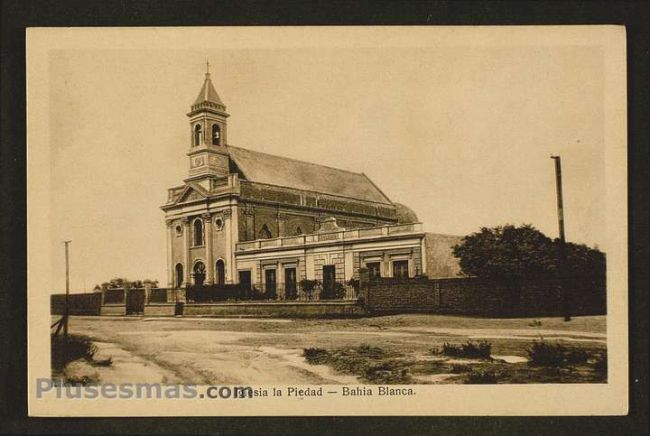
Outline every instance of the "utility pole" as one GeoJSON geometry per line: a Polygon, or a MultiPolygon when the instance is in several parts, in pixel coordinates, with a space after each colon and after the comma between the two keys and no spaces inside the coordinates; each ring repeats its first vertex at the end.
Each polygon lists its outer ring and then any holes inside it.
{"type": "Polygon", "coordinates": [[[69,246],[70,240],[62,242],[65,244],[65,252],[66,274],[66,295],[65,300],[64,321],[64,337],[68,337],[68,329],[69,307],[69,246]]]}
{"type": "Polygon", "coordinates": [[[555,164],[556,183],[557,203],[557,207],[559,234],[559,262],[558,269],[560,280],[560,291],[562,295],[563,303],[564,321],[570,321],[571,319],[570,313],[569,292],[565,283],[566,249],[566,243],[564,225],[563,203],[562,184],[561,157],[559,156],[551,156],[555,164]]]}

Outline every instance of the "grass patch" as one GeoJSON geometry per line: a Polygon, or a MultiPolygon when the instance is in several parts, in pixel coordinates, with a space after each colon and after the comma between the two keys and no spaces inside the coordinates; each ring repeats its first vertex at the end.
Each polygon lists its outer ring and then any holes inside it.
{"type": "Polygon", "coordinates": [[[607,354],[606,352],[598,355],[594,363],[594,369],[595,373],[601,376],[607,377],[608,368],[607,359],[607,354]]]}
{"type": "Polygon", "coordinates": [[[476,342],[468,341],[463,344],[453,344],[445,342],[440,350],[437,348],[432,350],[432,354],[440,354],[452,357],[483,359],[490,359],[492,345],[486,341],[480,341],[476,342]]]}
{"type": "Polygon", "coordinates": [[[497,373],[492,371],[473,371],[468,374],[465,380],[464,384],[496,384],[499,377],[497,373]]]}
{"type": "Polygon", "coordinates": [[[366,382],[380,384],[402,384],[411,382],[408,362],[398,359],[396,354],[386,352],[383,348],[366,345],[355,347],[338,349],[329,351],[321,348],[306,348],[302,351],[306,361],[311,364],[325,364],[331,366],[336,372],[356,375],[366,382]]]}

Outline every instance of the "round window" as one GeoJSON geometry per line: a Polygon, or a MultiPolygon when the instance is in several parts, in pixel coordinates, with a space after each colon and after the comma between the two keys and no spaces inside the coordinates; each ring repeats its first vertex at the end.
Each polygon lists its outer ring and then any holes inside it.
{"type": "Polygon", "coordinates": [[[215,226],[217,230],[221,230],[223,227],[223,220],[220,218],[216,218],[215,221],[215,226]]]}
{"type": "Polygon", "coordinates": [[[182,233],[182,227],[181,225],[177,225],[175,228],[176,233],[177,235],[181,235],[182,233]]]}

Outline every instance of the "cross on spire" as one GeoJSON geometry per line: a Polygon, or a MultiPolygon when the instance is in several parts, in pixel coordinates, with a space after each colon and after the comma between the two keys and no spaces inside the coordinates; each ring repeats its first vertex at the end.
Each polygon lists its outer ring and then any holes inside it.
{"type": "Polygon", "coordinates": [[[206,75],[209,75],[210,73],[210,65],[209,60],[210,59],[206,58],[206,75]]]}

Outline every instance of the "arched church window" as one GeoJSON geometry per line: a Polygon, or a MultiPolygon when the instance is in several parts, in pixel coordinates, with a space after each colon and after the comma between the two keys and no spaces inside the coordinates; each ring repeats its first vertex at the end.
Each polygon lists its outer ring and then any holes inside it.
{"type": "Polygon", "coordinates": [[[223,285],[225,282],[225,265],[223,260],[219,259],[216,263],[215,276],[215,283],[218,285],[223,285]]]}
{"type": "Polygon", "coordinates": [[[260,230],[258,235],[259,239],[268,239],[272,238],[272,234],[267,224],[264,224],[260,230]]]}
{"type": "Polygon", "coordinates": [[[212,127],[212,144],[215,145],[220,145],[221,134],[221,130],[219,125],[217,124],[213,124],[212,127]]]}
{"type": "Polygon", "coordinates": [[[296,231],[295,229],[295,234],[298,235],[302,235],[303,233],[303,232],[300,226],[297,226],[296,231]]]}
{"type": "Polygon", "coordinates": [[[201,220],[197,218],[194,222],[194,246],[198,246],[203,245],[203,224],[201,220]]]}
{"type": "Polygon", "coordinates": [[[194,146],[196,146],[200,145],[201,141],[201,139],[202,129],[200,124],[196,124],[194,128],[194,146]]]}

